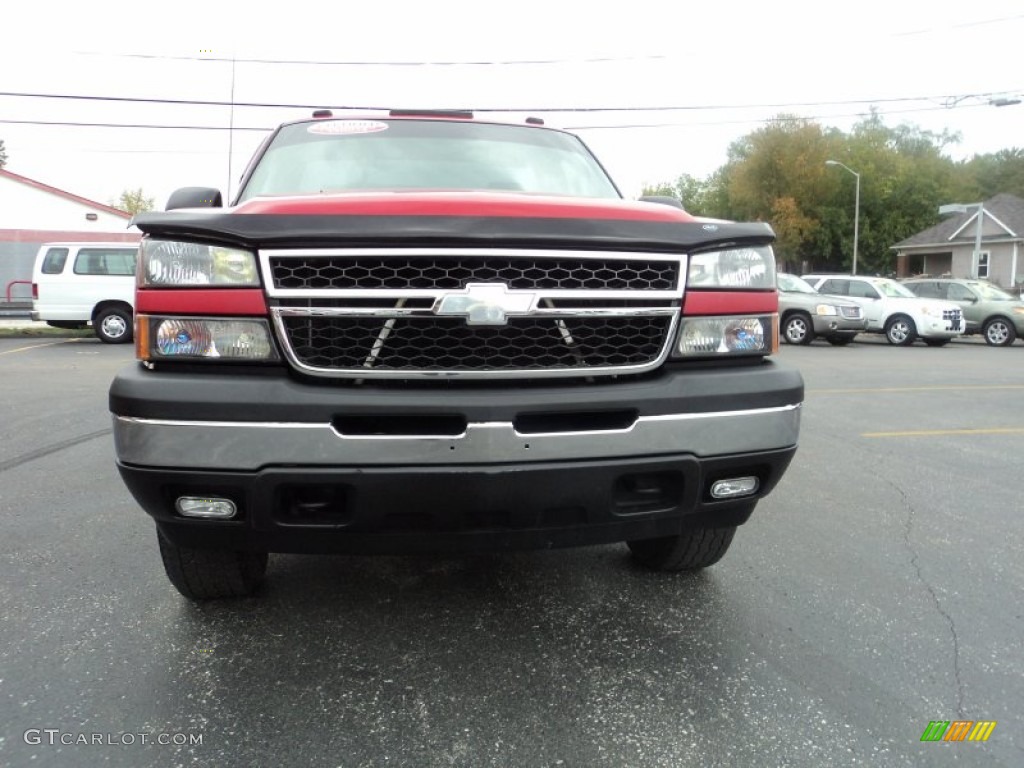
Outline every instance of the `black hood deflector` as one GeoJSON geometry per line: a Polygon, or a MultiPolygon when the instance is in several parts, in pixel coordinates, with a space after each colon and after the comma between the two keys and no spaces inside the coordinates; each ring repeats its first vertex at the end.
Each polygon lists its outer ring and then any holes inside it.
{"type": "Polygon", "coordinates": [[[132,222],[148,236],[193,239],[253,248],[266,247],[463,247],[468,246],[541,248],[546,247],[597,250],[633,250],[668,253],[683,253],[724,248],[769,245],[776,237],[767,223],[670,222],[629,219],[609,219],[483,216],[349,215],[318,215],[171,212],[140,213],[132,222]]]}

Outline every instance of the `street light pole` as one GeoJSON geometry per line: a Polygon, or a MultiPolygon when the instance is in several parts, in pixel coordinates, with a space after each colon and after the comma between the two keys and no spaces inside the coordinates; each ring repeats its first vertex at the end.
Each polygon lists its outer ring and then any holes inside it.
{"type": "Polygon", "coordinates": [[[975,245],[972,259],[971,278],[978,278],[978,273],[980,266],[980,262],[983,228],[984,206],[983,202],[978,203],[964,204],[956,203],[939,206],[939,215],[945,215],[951,213],[965,213],[972,209],[977,209],[977,217],[975,229],[975,245]]]}
{"type": "Polygon", "coordinates": [[[853,276],[857,274],[858,252],[859,220],[860,174],[840,162],[832,160],[826,160],[825,164],[832,166],[839,166],[852,174],[856,178],[855,195],[855,212],[854,231],[853,248],[852,271],[853,276]]]}
{"type": "MultiPolygon", "coordinates": [[[[978,203],[977,218],[975,232],[975,243],[973,263],[973,277],[977,278],[980,268],[981,246],[982,242],[983,224],[984,210],[983,203],[978,203]]],[[[988,279],[988,275],[992,267],[987,265],[986,274],[986,279],[988,279]]]]}

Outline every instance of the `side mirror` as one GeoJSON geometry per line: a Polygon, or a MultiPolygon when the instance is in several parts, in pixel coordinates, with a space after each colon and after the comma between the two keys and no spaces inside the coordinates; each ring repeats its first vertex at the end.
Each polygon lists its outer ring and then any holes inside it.
{"type": "Polygon", "coordinates": [[[221,193],[218,189],[205,187],[183,187],[173,192],[170,196],[165,207],[167,211],[185,208],[222,207],[223,203],[221,193]]]}
{"type": "Polygon", "coordinates": [[[666,195],[650,195],[640,197],[638,201],[666,205],[683,210],[683,205],[681,201],[675,197],[666,195]]]}

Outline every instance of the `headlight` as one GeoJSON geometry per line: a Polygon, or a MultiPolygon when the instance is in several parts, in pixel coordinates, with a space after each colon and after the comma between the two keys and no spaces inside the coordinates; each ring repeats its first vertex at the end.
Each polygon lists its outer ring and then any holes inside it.
{"type": "Polygon", "coordinates": [[[689,357],[716,356],[724,354],[738,355],[764,355],[772,353],[775,321],[774,315],[751,317],[707,317],[683,318],[674,351],[674,357],[689,357]]]}
{"type": "Polygon", "coordinates": [[[774,289],[776,284],[774,254],[769,246],[744,248],[695,254],[690,257],[688,271],[688,286],[698,288],[774,289]]]}
{"type": "Polygon", "coordinates": [[[837,309],[834,305],[824,304],[820,304],[815,307],[815,313],[820,316],[833,316],[838,314],[837,309]]]}
{"type": "Polygon", "coordinates": [[[138,315],[137,353],[140,359],[148,361],[212,359],[250,361],[275,361],[279,358],[271,339],[268,325],[265,319],[233,319],[182,317],[161,317],[138,315]]]}
{"type": "Polygon", "coordinates": [[[259,286],[255,255],[251,252],[239,249],[177,241],[146,239],[141,242],[139,278],[143,287],[166,286],[259,286]]]}

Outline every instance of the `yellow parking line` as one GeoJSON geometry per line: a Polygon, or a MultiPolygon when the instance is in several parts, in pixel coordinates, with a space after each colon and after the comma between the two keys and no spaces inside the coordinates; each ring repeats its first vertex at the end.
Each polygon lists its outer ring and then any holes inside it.
{"type": "Polygon", "coordinates": [[[1012,390],[1024,390],[1024,385],[1009,385],[944,385],[913,387],[893,387],[859,388],[817,389],[808,389],[805,393],[809,395],[824,394],[849,394],[872,393],[898,393],[905,392],[910,393],[936,391],[959,391],[1012,390]]]}
{"type": "Polygon", "coordinates": [[[1024,427],[1020,428],[991,428],[969,429],[929,430],[900,431],[884,432],[862,433],[861,437],[870,438],[903,437],[958,435],[987,435],[1010,434],[1024,434],[1024,427]]]}
{"type": "Polygon", "coordinates": [[[0,352],[0,355],[14,354],[12,353],[27,351],[38,348],[52,346],[67,343],[79,342],[82,339],[76,338],[66,339],[58,341],[32,345],[0,352]]]}

